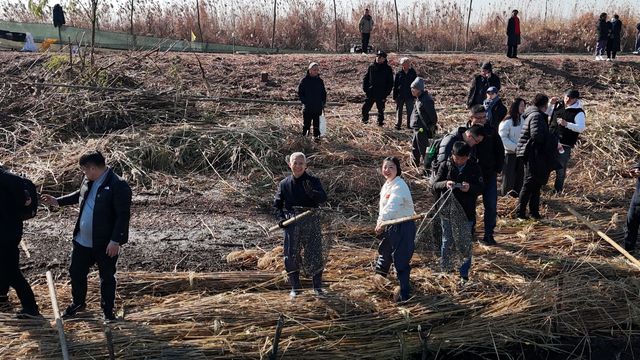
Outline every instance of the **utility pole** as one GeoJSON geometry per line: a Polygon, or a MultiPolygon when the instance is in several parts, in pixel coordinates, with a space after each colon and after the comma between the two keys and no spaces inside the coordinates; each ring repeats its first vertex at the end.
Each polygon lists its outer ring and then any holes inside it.
{"type": "Polygon", "coordinates": [[[274,0],[273,17],[272,37],[271,43],[271,47],[272,49],[275,48],[275,36],[276,24],[277,0],[274,0]]]}
{"type": "Polygon", "coordinates": [[[399,20],[399,15],[398,11],[397,0],[394,0],[395,9],[396,17],[396,23],[397,41],[397,47],[396,51],[399,52],[400,50],[400,39],[399,20]]]}

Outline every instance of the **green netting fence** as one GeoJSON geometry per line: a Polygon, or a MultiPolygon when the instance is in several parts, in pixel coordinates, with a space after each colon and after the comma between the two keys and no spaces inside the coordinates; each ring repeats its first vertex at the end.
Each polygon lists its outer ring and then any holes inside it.
{"type": "MultiPolygon", "coordinates": [[[[95,46],[101,48],[127,50],[131,49],[144,50],[157,49],[164,51],[204,52],[221,53],[230,53],[237,52],[260,53],[264,54],[282,52],[282,49],[276,49],[209,43],[145,36],[132,35],[127,33],[96,30],[95,39],[95,46]]],[[[35,23],[25,23],[0,20],[0,29],[13,32],[32,33],[35,43],[41,43],[47,38],[59,40],[58,29],[51,24],[35,23]]],[[[91,40],[91,29],[63,26],[61,30],[62,41],[66,44],[69,40],[74,44],[89,45],[91,40]]]]}

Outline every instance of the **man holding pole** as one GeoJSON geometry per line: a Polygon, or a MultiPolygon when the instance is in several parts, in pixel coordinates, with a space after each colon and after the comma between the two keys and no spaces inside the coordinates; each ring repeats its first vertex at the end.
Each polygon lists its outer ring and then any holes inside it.
{"type": "Polygon", "coordinates": [[[311,277],[315,294],[321,297],[324,293],[322,286],[322,277],[326,255],[323,248],[323,243],[319,215],[312,214],[298,220],[293,219],[302,211],[316,208],[327,200],[327,196],[318,178],[306,173],[307,163],[305,155],[299,151],[289,155],[288,164],[293,173],[281,181],[275,196],[273,205],[280,227],[284,229],[284,261],[290,284],[292,288],[290,295],[292,299],[301,293],[300,272],[301,263],[305,273],[311,277]],[[301,258],[301,249],[304,249],[304,258],[301,258]]]}
{"type": "Polygon", "coordinates": [[[105,320],[115,320],[114,308],[116,288],[116,264],[120,247],[127,242],[128,238],[132,191],[127,183],[106,166],[104,156],[98,151],[92,151],[80,156],[79,164],[85,176],[79,190],[65,196],[57,198],[50,195],[42,195],[42,203],[51,206],[64,206],[80,204],[80,213],[73,232],[73,248],[71,259],[70,272],[73,302],[67,307],[63,314],[64,319],[70,317],[86,308],[87,276],[91,267],[97,263],[100,278],[101,296],[101,304],[105,320]]]}

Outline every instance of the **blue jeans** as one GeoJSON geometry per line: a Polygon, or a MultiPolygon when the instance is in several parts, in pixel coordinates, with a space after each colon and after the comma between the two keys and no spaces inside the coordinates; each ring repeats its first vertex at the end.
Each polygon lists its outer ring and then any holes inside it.
{"type": "Polygon", "coordinates": [[[563,145],[564,153],[558,155],[558,161],[562,168],[556,170],[556,176],[554,186],[554,188],[557,193],[561,193],[563,190],[564,182],[565,182],[567,166],[571,156],[571,147],[563,145]]]}
{"type": "MultiPolygon", "coordinates": [[[[453,234],[451,224],[449,219],[441,218],[442,235],[441,256],[441,266],[443,270],[447,271],[450,265],[450,255],[452,250],[453,234]]],[[[472,252],[470,252],[468,258],[465,258],[459,269],[460,275],[463,278],[467,279],[471,265],[472,259],[472,252]]],[[[473,228],[476,221],[469,221],[465,224],[468,230],[473,237],[473,228]]]]}
{"type": "Polygon", "coordinates": [[[482,198],[484,210],[484,239],[492,238],[493,236],[497,221],[497,174],[492,174],[492,175],[484,177],[484,187],[482,195],[482,198]]]}

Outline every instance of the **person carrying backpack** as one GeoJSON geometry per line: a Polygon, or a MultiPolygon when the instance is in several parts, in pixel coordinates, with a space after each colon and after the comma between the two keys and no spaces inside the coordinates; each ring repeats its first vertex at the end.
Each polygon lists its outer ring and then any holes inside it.
{"type": "Polygon", "coordinates": [[[8,301],[6,294],[10,286],[14,288],[23,308],[16,315],[20,319],[39,317],[40,315],[33,291],[21,271],[19,263],[20,251],[18,247],[23,235],[23,220],[33,214],[32,209],[37,206],[37,198],[29,194],[36,188],[28,185],[32,183],[0,167],[0,286],[0,290],[4,291],[5,298],[3,300],[8,301]]]}

